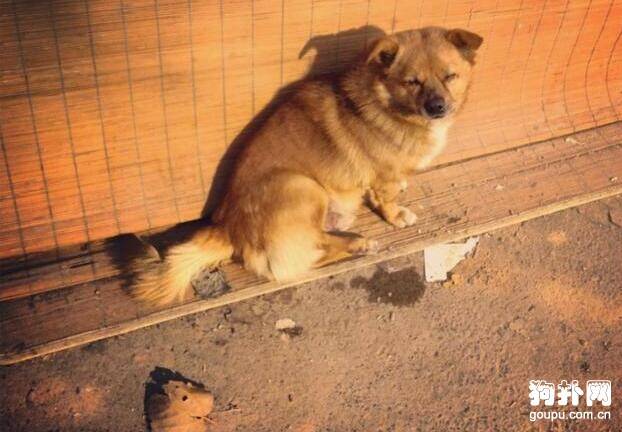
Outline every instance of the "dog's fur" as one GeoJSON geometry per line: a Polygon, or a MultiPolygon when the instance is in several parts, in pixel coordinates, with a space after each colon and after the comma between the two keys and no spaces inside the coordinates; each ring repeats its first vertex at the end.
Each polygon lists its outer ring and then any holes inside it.
{"type": "Polygon", "coordinates": [[[279,105],[265,123],[246,143],[237,161],[222,201],[212,216],[212,225],[197,232],[189,241],[170,248],[163,260],[154,255],[136,262],[137,277],[134,292],[137,297],[154,303],[166,303],[185,296],[195,275],[205,267],[213,267],[233,256],[242,259],[246,267],[258,274],[277,281],[290,280],[313,268],[353,255],[374,252],[376,242],[345,232],[353,221],[355,213],[366,195],[371,206],[388,222],[398,227],[411,226],[417,218],[409,209],[398,205],[396,199],[411,174],[428,166],[445,146],[447,131],[455,114],[463,104],[470,82],[475,53],[482,41],[481,36],[459,29],[426,28],[381,37],[351,70],[335,76],[305,81],[279,105]],[[444,106],[428,108],[435,100],[444,106]]]}

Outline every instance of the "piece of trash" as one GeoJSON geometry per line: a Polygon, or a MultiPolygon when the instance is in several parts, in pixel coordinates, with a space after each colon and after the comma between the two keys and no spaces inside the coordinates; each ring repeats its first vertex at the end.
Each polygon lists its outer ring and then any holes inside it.
{"type": "Polygon", "coordinates": [[[296,322],[289,318],[284,318],[276,321],[275,328],[284,335],[291,336],[298,336],[302,334],[303,327],[296,324],[296,322]]]}
{"type": "Polygon", "coordinates": [[[425,276],[427,282],[435,282],[447,280],[447,274],[475,248],[479,240],[479,237],[472,237],[463,243],[457,243],[439,244],[428,247],[424,249],[425,276]]]}
{"type": "Polygon", "coordinates": [[[213,410],[214,399],[211,393],[193,384],[180,381],[170,381],[162,386],[164,393],[156,393],[151,395],[147,402],[147,414],[152,432],[171,432],[175,431],[194,432],[204,432],[213,421],[206,417],[213,410]]]}
{"type": "Polygon", "coordinates": [[[296,322],[289,318],[284,318],[276,321],[275,326],[276,330],[283,330],[290,329],[296,327],[296,322]]]}
{"type": "Polygon", "coordinates": [[[212,269],[206,268],[200,272],[197,276],[194,277],[191,283],[197,295],[204,299],[218,297],[230,290],[230,287],[226,280],[223,272],[219,269],[212,269]]]}

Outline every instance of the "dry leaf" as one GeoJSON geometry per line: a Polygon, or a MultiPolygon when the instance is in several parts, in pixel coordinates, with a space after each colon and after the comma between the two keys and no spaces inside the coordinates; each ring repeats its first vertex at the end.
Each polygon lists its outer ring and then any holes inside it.
{"type": "Polygon", "coordinates": [[[177,381],[171,381],[163,386],[165,394],[155,394],[150,397],[147,406],[147,412],[152,432],[205,432],[210,423],[206,417],[213,410],[213,395],[205,390],[188,383],[177,381]]]}

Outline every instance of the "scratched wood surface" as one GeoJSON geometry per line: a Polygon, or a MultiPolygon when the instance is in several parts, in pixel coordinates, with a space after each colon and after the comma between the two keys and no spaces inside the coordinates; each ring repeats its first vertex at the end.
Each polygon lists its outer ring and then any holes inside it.
{"type": "Polygon", "coordinates": [[[457,161],[618,121],[622,111],[622,0],[509,0],[284,0],[112,0],[0,0],[0,258],[26,259],[29,254],[103,239],[121,233],[153,229],[199,217],[220,158],[245,125],[266,105],[278,88],[311,72],[331,71],[347,63],[381,30],[387,33],[430,24],[473,29],[485,38],[469,103],[452,132],[450,148],[438,163],[457,161]],[[301,59],[298,55],[306,44],[310,48],[301,59]]]}
{"type": "Polygon", "coordinates": [[[401,201],[418,213],[419,221],[415,226],[405,229],[392,228],[369,211],[361,211],[354,230],[378,240],[381,246],[379,254],[340,262],[314,271],[294,283],[279,285],[256,277],[235,264],[225,266],[224,271],[233,290],[215,299],[195,299],[163,309],[148,308],[132,300],[124,290],[122,276],[114,269],[100,242],[82,250],[70,249],[63,251],[62,260],[40,260],[38,266],[13,272],[0,286],[0,292],[8,293],[0,304],[0,363],[12,363],[123,333],[188,314],[253,297],[413,252],[435,243],[456,240],[622,192],[622,123],[618,122],[586,131],[439,167],[415,176],[401,201]]]}

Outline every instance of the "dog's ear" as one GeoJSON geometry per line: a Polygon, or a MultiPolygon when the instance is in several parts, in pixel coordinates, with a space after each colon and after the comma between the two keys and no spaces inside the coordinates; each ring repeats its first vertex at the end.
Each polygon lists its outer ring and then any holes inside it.
{"type": "Polygon", "coordinates": [[[395,39],[389,36],[385,36],[376,41],[369,52],[366,62],[368,64],[377,64],[385,68],[389,68],[395,60],[399,49],[399,44],[395,39]]]}
{"type": "Polygon", "coordinates": [[[481,45],[483,41],[482,37],[472,32],[462,29],[453,29],[446,32],[446,39],[454,45],[464,56],[468,61],[473,62],[475,58],[475,52],[481,45]]]}

